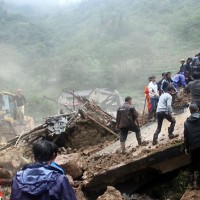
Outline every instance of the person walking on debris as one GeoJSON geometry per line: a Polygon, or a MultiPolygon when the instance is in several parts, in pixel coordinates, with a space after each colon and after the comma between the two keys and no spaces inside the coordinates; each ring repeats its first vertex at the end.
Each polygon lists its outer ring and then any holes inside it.
{"type": "Polygon", "coordinates": [[[161,88],[162,83],[165,78],[166,73],[164,71],[162,74],[162,79],[160,81],[159,80],[157,84],[158,86],[159,95],[161,95],[163,92],[161,88]]]}
{"type": "MultiPolygon", "coordinates": [[[[148,86],[146,86],[144,92],[147,104],[148,113],[150,113],[152,105],[151,107],[151,104],[149,92],[149,90],[148,86]]],[[[150,77],[148,78],[149,84],[152,80],[152,77],[150,77]]]]}
{"type": "Polygon", "coordinates": [[[165,77],[162,82],[161,85],[161,90],[162,92],[161,95],[163,92],[167,92],[166,91],[168,87],[168,86],[173,84],[173,82],[171,78],[171,72],[166,72],[165,77]]]}
{"type": "Polygon", "coordinates": [[[192,103],[198,104],[197,105],[199,108],[200,110],[200,72],[194,72],[193,76],[194,80],[194,81],[189,82],[188,86],[187,86],[186,90],[190,90],[189,91],[191,94],[192,99],[192,103]]]}
{"type": "Polygon", "coordinates": [[[191,62],[191,67],[192,73],[196,72],[200,72],[200,53],[198,53],[198,55],[197,53],[193,59],[192,64],[191,62]]]}
{"type": "Polygon", "coordinates": [[[132,104],[132,98],[129,96],[128,95],[125,99],[125,103],[120,107],[118,108],[117,113],[117,119],[116,117],[117,126],[120,130],[120,140],[121,148],[123,155],[125,152],[125,143],[127,138],[128,132],[128,131],[132,131],[136,133],[136,137],[137,139],[138,145],[144,145],[147,143],[143,141],[142,140],[141,135],[138,118],[138,114],[136,110],[132,104]]]}
{"type": "Polygon", "coordinates": [[[168,92],[164,93],[160,96],[157,108],[157,128],[155,132],[153,137],[153,141],[152,144],[155,145],[158,143],[158,136],[161,131],[163,120],[166,119],[170,122],[171,122],[170,126],[168,129],[168,135],[169,139],[171,139],[176,137],[179,135],[174,135],[173,133],[175,125],[176,122],[174,117],[172,115],[172,105],[171,107],[172,101],[172,97],[171,95],[175,93],[175,90],[173,86],[168,86],[167,91],[168,92]]]}
{"type": "Polygon", "coordinates": [[[190,172],[189,176],[190,182],[190,187],[199,188],[200,188],[200,157],[199,159],[200,151],[200,115],[198,106],[195,104],[191,104],[189,108],[191,114],[189,118],[188,117],[184,124],[184,139],[185,151],[186,155],[190,154],[190,162],[191,160],[190,168],[190,172]]]}
{"type": "Polygon", "coordinates": [[[157,83],[156,82],[156,77],[154,76],[152,76],[152,80],[149,84],[148,86],[149,88],[150,99],[152,107],[150,113],[150,117],[148,118],[152,118],[153,117],[155,122],[156,118],[156,109],[159,96],[158,87],[157,83]]]}
{"type": "Polygon", "coordinates": [[[60,200],[76,200],[74,191],[70,185],[68,180],[66,176],[64,175],[63,170],[60,166],[55,163],[54,161],[57,155],[58,150],[57,146],[53,143],[46,140],[41,140],[33,145],[33,152],[36,163],[31,165],[26,166],[20,171],[16,175],[13,180],[10,200],[45,200],[49,199],[60,200]]]}
{"type": "Polygon", "coordinates": [[[24,105],[26,104],[26,100],[23,94],[22,95],[22,90],[21,89],[17,89],[17,93],[15,97],[16,105],[18,109],[19,115],[23,115],[19,117],[23,119],[24,117],[24,105]]]}

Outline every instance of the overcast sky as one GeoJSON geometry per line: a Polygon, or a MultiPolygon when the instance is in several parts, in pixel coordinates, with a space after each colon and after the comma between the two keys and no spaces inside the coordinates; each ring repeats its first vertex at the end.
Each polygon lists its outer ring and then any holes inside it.
{"type": "Polygon", "coordinates": [[[80,0],[5,0],[5,2],[13,3],[22,5],[24,4],[28,5],[26,4],[31,5],[41,5],[39,4],[43,5],[45,4],[48,5],[62,5],[68,3],[76,3],[82,1],[80,0]]]}

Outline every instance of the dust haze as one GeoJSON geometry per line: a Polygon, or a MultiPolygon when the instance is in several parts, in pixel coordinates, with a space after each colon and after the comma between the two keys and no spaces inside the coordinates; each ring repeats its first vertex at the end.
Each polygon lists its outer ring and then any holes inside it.
{"type": "Polygon", "coordinates": [[[147,76],[155,74],[158,81],[161,77],[161,73],[165,71],[171,71],[174,75],[179,69],[180,59],[194,56],[198,51],[198,38],[196,34],[198,27],[194,26],[198,19],[199,13],[194,9],[192,14],[187,10],[194,5],[195,0],[169,3],[169,1],[165,0],[159,3],[155,0],[147,1],[149,0],[83,0],[46,0],[42,1],[38,0],[4,0],[0,2],[0,24],[1,28],[0,39],[0,49],[1,57],[0,64],[1,72],[0,77],[2,81],[2,90],[9,90],[18,87],[23,87],[25,91],[34,91],[34,95],[40,98],[47,90],[54,98],[58,97],[60,92],[66,89],[77,90],[83,90],[92,89],[96,87],[103,88],[107,88],[119,90],[122,96],[130,95],[134,97],[135,102],[142,102],[143,96],[143,90],[147,83],[147,76]],[[193,19],[189,27],[187,22],[193,19]],[[194,20],[193,16],[197,16],[194,20]]]}

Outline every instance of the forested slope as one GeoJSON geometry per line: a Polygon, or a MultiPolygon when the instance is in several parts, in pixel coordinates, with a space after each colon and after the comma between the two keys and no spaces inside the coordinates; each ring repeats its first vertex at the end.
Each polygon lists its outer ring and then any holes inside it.
{"type": "Polygon", "coordinates": [[[45,12],[37,12],[29,7],[25,10],[16,6],[10,5],[1,0],[0,7],[0,52],[1,56],[0,67],[5,72],[1,74],[2,83],[1,85],[2,89],[11,89],[17,86],[22,87],[26,90],[30,89],[37,94],[45,90],[62,90],[66,88],[73,89],[87,89],[97,87],[104,87],[118,89],[122,91],[142,89],[144,87],[147,76],[153,73],[158,74],[165,69],[171,69],[175,72],[179,65],[178,61],[184,56],[199,48],[199,44],[198,39],[200,27],[200,2],[197,0],[164,0],[160,1],[154,0],[86,0],[72,7],[61,7],[45,12]],[[166,53],[170,55],[167,58],[166,53]]]}

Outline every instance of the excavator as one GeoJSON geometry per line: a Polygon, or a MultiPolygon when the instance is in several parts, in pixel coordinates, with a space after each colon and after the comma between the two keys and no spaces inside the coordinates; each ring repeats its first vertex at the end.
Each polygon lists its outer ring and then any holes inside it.
{"type": "Polygon", "coordinates": [[[5,143],[13,139],[24,132],[33,128],[34,126],[34,121],[32,117],[28,116],[24,116],[18,109],[16,105],[15,98],[15,94],[11,94],[13,93],[2,91],[4,92],[0,92],[0,143],[5,143]]]}

